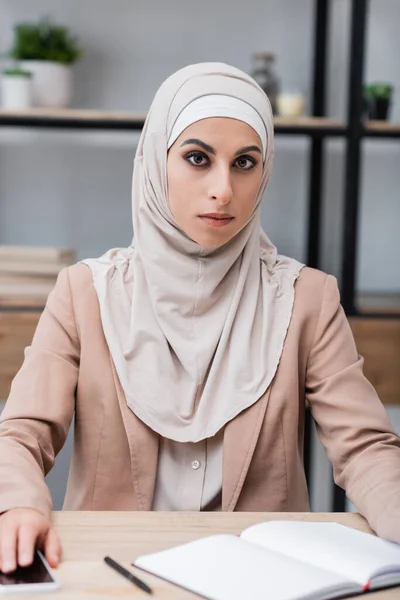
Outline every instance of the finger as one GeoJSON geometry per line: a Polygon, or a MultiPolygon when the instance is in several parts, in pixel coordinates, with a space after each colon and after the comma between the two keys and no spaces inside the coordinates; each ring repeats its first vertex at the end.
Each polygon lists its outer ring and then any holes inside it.
{"type": "Polygon", "coordinates": [[[17,535],[18,529],[16,523],[9,521],[4,523],[1,530],[0,541],[0,560],[1,570],[5,573],[7,573],[15,570],[17,565],[16,557],[17,549],[17,535]]]}
{"type": "Polygon", "coordinates": [[[39,534],[38,527],[32,524],[20,525],[18,536],[18,564],[23,567],[27,566],[32,564],[34,556],[34,552],[37,538],[39,534]]]}
{"type": "Polygon", "coordinates": [[[51,527],[49,530],[45,540],[44,548],[46,560],[47,560],[51,567],[57,567],[62,555],[62,549],[60,541],[57,533],[55,529],[51,527]]]}

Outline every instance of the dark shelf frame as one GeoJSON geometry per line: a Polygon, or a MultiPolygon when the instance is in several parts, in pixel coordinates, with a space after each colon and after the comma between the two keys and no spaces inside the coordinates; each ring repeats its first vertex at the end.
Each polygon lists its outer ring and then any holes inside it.
{"type": "Polygon", "coordinates": [[[350,58],[350,67],[348,77],[348,97],[346,147],[346,166],[344,188],[344,204],[341,273],[341,298],[344,309],[348,316],[358,316],[362,318],[374,318],[399,319],[399,313],[386,311],[370,313],[358,310],[356,299],[356,288],[357,250],[360,194],[360,181],[362,169],[362,142],[367,139],[374,140],[379,139],[400,140],[400,125],[392,127],[386,122],[382,122],[382,127],[370,128],[363,120],[363,92],[365,53],[368,24],[369,0],[352,0],[351,9],[350,58]]]}
{"type": "Polygon", "coordinates": [[[126,131],[139,131],[143,128],[144,122],[144,118],[138,117],[137,119],[133,118],[126,119],[89,118],[54,116],[24,115],[0,115],[0,126],[13,127],[29,127],[45,129],[60,129],[89,130],[126,131]]]}
{"type": "MultiPolygon", "coordinates": [[[[362,165],[362,143],[364,139],[400,139],[400,127],[391,128],[385,124],[380,128],[369,128],[363,120],[363,90],[365,54],[369,0],[351,0],[350,63],[348,78],[348,95],[347,122],[344,133],[346,144],[346,165],[344,185],[344,203],[341,276],[341,299],[347,316],[357,316],[364,318],[400,319],[397,313],[370,313],[358,311],[355,300],[356,293],[355,286],[356,280],[358,223],[360,198],[360,180],[362,165]]],[[[308,265],[318,268],[320,259],[321,215],[323,192],[324,148],[324,137],[312,138],[309,180],[308,265]]],[[[326,46],[328,37],[330,17],[330,0],[315,0],[314,68],[313,73],[313,116],[325,116],[326,76],[328,59],[326,46]]],[[[312,451],[311,430],[311,413],[307,411],[306,416],[304,450],[304,462],[307,481],[309,481],[312,451]]],[[[332,507],[333,512],[344,512],[346,505],[346,495],[344,490],[333,482],[332,507]]]]}
{"type": "MultiPolygon", "coordinates": [[[[310,267],[318,268],[320,252],[320,247],[322,208],[324,160],[325,156],[324,149],[324,136],[311,138],[310,149],[308,217],[307,246],[307,263],[310,267]]],[[[330,9],[329,0],[316,0],[315,12],[313,76],[312,113],[314,117],[324,117],[326,112],[326,65],[328,61],[327,41],[328,37],[329,9],[330,9]]]]}
{"type": "MultiPolygon", "coordinates": [[[[309,182],[307,246],[307,264],[311,267],[318,269],[320,252],[322,209],[324,161],[325,156],[324,149],[324,137],[315,137],[311,139],[309,171],[309,182]]],[[[329,0],[316,0],[315,7],[314,41],[313,60],[313,83],[312,110],[313,116],[321,117],[325,116],[326,108],[326,66],[328,61],[327,46],[329,18],[329,0]]],[[[311,479],[312,457],[313,452],[312,443],[312,418],[311,411],[307,408],[305,414],[303,458],[306,479],[308,487],[311,479]]]]}
{"type": "Polygon", "coordinates": [[[400,140],[400,128],[392,130],[390,128],[386,129],[376,129],[378,130],[370,129],[363,129],[360,136],[366,139],[370,138],[375,139],[385,139],[400,140]]]}
{"type": "MultiPolygon", "coordinates": [[[[347,116],[348,132],[346,138],[346,167],[344,189],[344,204],[341,271],[342,278],[341,287],[342,304],[347,315],[362,318],[400,319],[399,314],[387,312],[377,313],[360,312],[357,308],[355,287],[356,285],[357,249],[360,197],[360,181],[362,169],[362,144],[364,139],[400,139],[400,127],[391,128],[384,125],[380,128],[370,129],[362,122],[363,104],[363,91],[365,55],[368,21],[369,0],[352,0],[351,13],[350,58],[350,67],[348,81],[348,103],[347,116]]],[[[333,511],[338,512],[344,512],[346,504],[346,495],[343,489],[334,484],[333,493],[333,511]]]]}
{"type": "Polygon", "coordinates": [[[347,315],[357,315],[355,299],[356,260],[359,207],[359,199],[362,151],[361,142],[364,133],[364,128],[362,120],[363,106],[363,87],[367,16],[367,0],[352,0],[351,15],[350,56],[350,67],[348,77],[348,106],[347,110],[348,130],[346,146],[344,197],[343,234],[342,242],[341,289],[342,304],[347,315]]]}

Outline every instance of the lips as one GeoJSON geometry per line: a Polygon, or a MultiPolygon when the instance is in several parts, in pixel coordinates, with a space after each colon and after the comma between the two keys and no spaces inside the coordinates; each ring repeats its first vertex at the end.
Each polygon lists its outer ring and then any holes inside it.
{"type": "Polygon", "coordinates": [[[206,213],[208,214],[204,214],[200,215],[200,217],[217,219],[221,220],[222,219],[232,219],[233,217],[232,215],[225,213],[206,213]]]}
{"type": "Polygon", "coordinates": [[[223,227],[229,224],[234,218],[233,216],[228,214],[222,213],[209,213],[207,214],[199,215],[200,219],[205,223],[213,227],[223,227]]]}

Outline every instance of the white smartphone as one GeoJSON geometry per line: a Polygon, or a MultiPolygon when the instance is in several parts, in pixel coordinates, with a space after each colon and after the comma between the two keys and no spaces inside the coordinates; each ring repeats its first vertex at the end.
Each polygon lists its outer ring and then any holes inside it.
{"type": "Polygon", "coordinates": [[[49,565],[41,552],[36,549],[33,563],[27,567],[18,567],[14,572],[5,574],[0,571],[0,594],[19,592],[30,592],[51,591],[59,587],[59,585],[49,565]]]}

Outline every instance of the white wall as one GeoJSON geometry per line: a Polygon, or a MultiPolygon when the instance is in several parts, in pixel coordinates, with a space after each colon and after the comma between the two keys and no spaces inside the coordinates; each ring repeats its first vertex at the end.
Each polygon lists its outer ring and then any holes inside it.
{"type": "MultiPolygon", "coordinates": [[[[79,107],[146,111],[157,88],[164,78],[178,68],[192,62],[222,60],[249,72],[251,52],[266,50],[276,51],[283,87],[298,87],[309,97],[311,72],[313,0],[207,0],[197,3],[182,1],[140,0],[101,0],[0,0],[0,53],[9,46],[13,23],[49,14],[77,32],[85,49],[85,55],[75,68],[75,94],[73,105],[79,107]]],[[[131,170],[137,134],[11,130],[0,130],[0,242],[69,245],[77,249],[79,258],[98,255],[110,247],[127,245],[131,237],[130,196],[131,170]]],[[[400,237],[398,233],[400,222],[400,145],[397,141],[365,143],[360,225],[358,285],[362,290],[400,290],[400,237]]],[[[304,261],[306,244],[308,140],[278,137],[276,141],[276,158],[274,172],[263,209],[263,225],[281,252],[304,261]]],[[[400,19],[400,2],[396,0],[372,0],[369,23],[366,80],[385,79],[392,81],[398,90],[392,112],[392,119],[400,122],[400,38],[396,32],[400,19]]],[[[323,237],[323,269],[339,275],[344,161],[343,140],[330,140],[328,144],[323,237]]],[[[329,116],[345,119],[349,21],[349,0],[331,1],[333,27],[330,38],[329,93],[329,116]]],[[[320,484],[312,491],[313,507],[317,510],[328,509],[327,484],[329,473],[319,450],[315,480],[320,484]]],[[[57,506],[60,501],[70,449],[68,444],[60,469],[52,472],[50,479],[57,506]]],[[[393,416],[400,430],[400,413],[393,408],[393,416]]]]}

